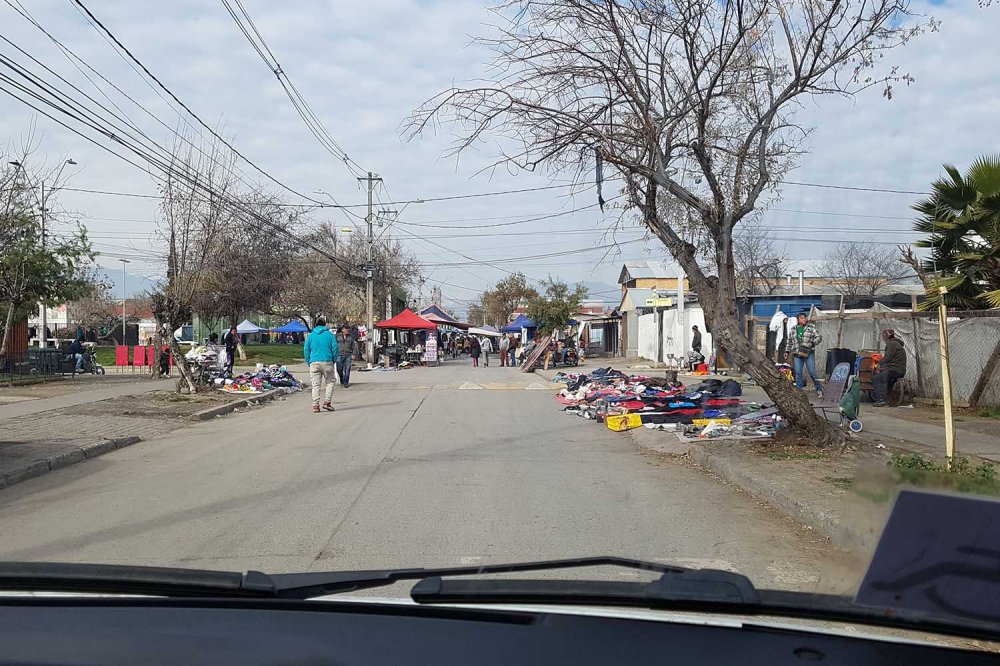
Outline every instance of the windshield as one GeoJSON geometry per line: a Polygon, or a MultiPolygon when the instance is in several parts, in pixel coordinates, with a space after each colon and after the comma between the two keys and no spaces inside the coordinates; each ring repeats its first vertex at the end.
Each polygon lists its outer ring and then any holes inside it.
{"type": "MultiPolygon", "coordinates": [[[[470,566],[603,555],[742,573],[757,587],[856,596],[900,487],[990,497],[1000,495],[1000,291],[996,201],[1000,163],[981,139],[998,101],[991,47],[1000,16],[989,2],[836,3],[520,2],[267,3],[261,0],[156,3],[46,2],[0,5],[0,153],[0,307],[0,561],[129,564],[272,573],[470,566]]],[[[610,567],[518,575],[644,581],[649,572],[610,567]]],[[[408,586],[356,592],[406,596],[408,586]]],[[[907,537],[914,552],[937,532],[907,537]]]]}

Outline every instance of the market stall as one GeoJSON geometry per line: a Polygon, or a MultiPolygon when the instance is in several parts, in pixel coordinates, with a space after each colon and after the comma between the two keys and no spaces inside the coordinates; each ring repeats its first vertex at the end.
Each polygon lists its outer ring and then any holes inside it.
{"type": "MultiPolygon", "coordinates": [[[[291,337],[295,342],[299,342],[301,337],[311,330],[299,320],[293,320],[280,327],[274,328],[270,330],[271,333],[284,334],[291,337]]],[[[280,338],[279,342],[283,341],[280,338]]]]}
{"type": "Polygon", "coordinates": [[[470,335],[484,336],[501,338],[502,334],[499,330],[489,326],[485,326],[483,327],[472,327],[467,330],[470,335]]]}
{"type": "MultiPolygon", "coordinates": [[[[246,319],[236,326],[237,332],[241,337],[244,336],[255,335],[268,332],[267,329],[260,327],[246,319]]],[[[246,341],[249,341],[249,338],[242,338],[246,341]]],[[[257,340],[259,343],[259,336],[257,340]]]]}
{"type": "Polygon", "coordinates": [[[527,316],[522,314],[517,317],[513,322],[501,328],[501,332],[506,333],[514,333],[519,335],[522,343],[524,343],[534,338],[537,328],[537,324],[527,316]]]}
{"type": "Polygon", "coordinates": [[[437,324],[414,313],[409,308],[394,317],[376,324],[376,328],[385,331],[392,331],[400,334],[400,341],[394,342],[387,341],[381,350],[397,368],[403,363],[418,364],[422,362],[436,363],[437,359],[436,332],[437,324]],[[419,333],[425,334],[420,337],[419,333]]]}

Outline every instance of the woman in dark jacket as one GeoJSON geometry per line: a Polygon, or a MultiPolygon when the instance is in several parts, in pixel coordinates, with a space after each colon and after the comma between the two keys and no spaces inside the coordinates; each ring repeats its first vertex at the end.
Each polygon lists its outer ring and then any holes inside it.
{"type": "Polygon", "coordinates": [[[235,356],[237,352],[237,348],[240,343],[240,338],[235,326],[229,330],[224,339],[224,342],[227,354],[226,366],[225,370],[228,376],[231,376],[234,364],[235,356]]]}
{"type": "Polygon", "coordinates": [[[479,358],[481,354],[481,347],[477,338],[471,337],[468,341],[473,367],[479,367],[479,358]]]}

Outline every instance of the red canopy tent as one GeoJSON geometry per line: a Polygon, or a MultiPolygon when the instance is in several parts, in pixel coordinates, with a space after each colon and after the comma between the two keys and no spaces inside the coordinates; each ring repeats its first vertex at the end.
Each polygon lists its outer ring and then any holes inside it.
{"type": "Polygon", "coordinates": [[[386,329],[413,330],[421,330],[436,329],[436,324],[421,317],[416,314],[409,309],[405,309],[401,313],[390,319],[377,323],[375,328],[386,329]]]}

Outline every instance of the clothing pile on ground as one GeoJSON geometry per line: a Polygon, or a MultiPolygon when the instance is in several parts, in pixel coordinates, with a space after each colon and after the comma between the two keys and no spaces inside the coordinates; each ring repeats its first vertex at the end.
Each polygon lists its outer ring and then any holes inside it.
{"type": "Polygon", "coordinates": [[[600,368],[588,374],[557,374],[553,380],[568,385],[556,395],[556,400],[564,405],[564,412],[605,423],[610,429],[620,431],[643,426],[652,429],[674,430],[690,436],[711,437],[739,435],[764,436],[771,434],[781,421],[775,409],[762,409],[760,405],[740,400],[742,385],[734,379],[707,379],[695,385],[688,386],[662,378],[627,374],[611,368],[600,368]]]}
{"type": "Polygon", "coordinates": [[[251,371],[246,372],[232,379],[215,379],[216,383],[222,391],[229,393],[250,394],[261,393],[275,389],[282,388],[288,393],[302,391],[302,384],[283,366],[275,365],[263,366],[251,371]]]}

